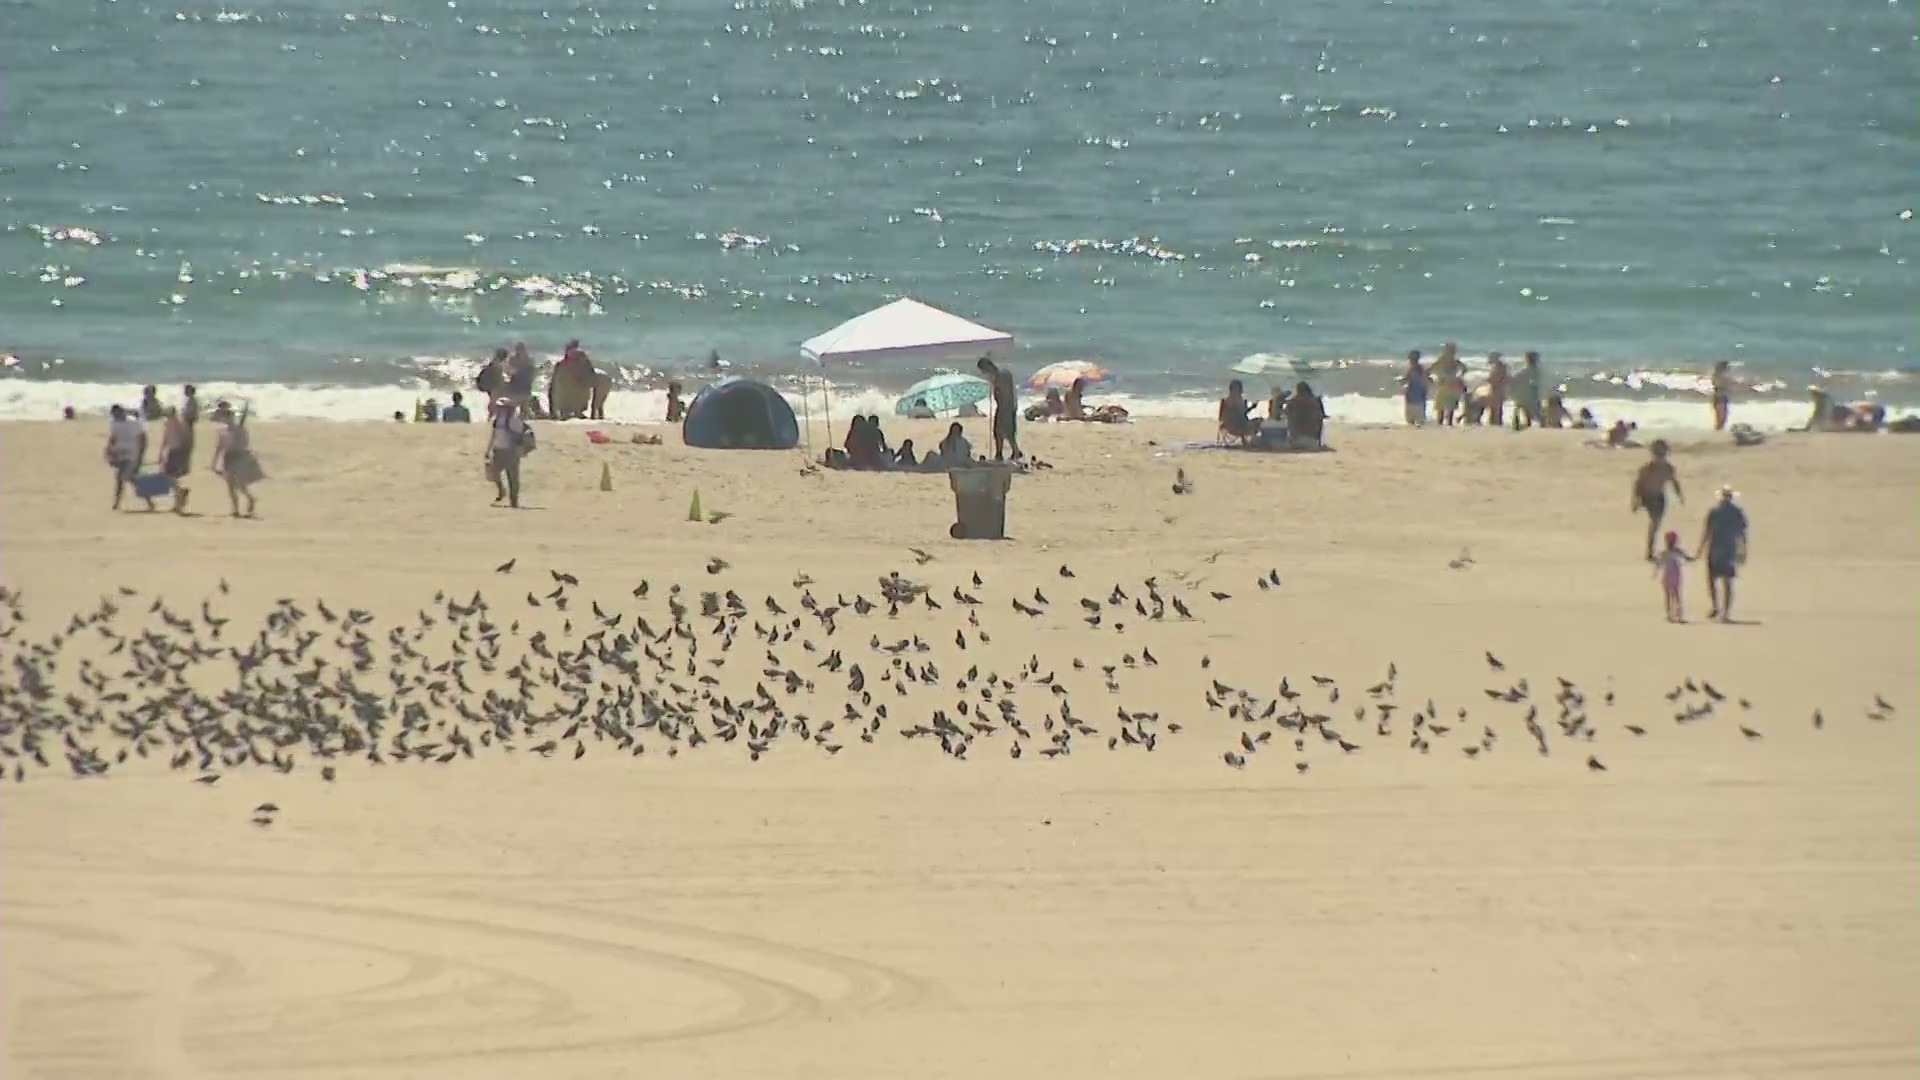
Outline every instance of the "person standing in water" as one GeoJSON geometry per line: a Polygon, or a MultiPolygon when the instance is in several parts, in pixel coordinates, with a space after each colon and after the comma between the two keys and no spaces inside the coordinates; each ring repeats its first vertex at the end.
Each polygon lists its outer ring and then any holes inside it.
{"type": "Polygon", "coordinates": [[[1405,406],[1405,419],[1408,425],[1418,427],[1425,425],[1430,385],[1429,373],[1422,367],[1420,350],[1412,350],[1408,353],[1406,368],[1400,379],[1403,386],[1405,406]]]}
{"type": "Polygon", "coordinates": [[[1723,359],[1715,362],[1710,378],[1713,427],[1716,432],[1725,430],[1729,421],[1731,380],[1729,361],[1723,359]]]}
{"type": "Polygon", "coordinates": [[[1651,562],[1655,557],[1654,547],[1666,510],[1666,489],[1671,486],[1676,498],[1684,503],[1684,497],[1676,471],[1669,459],[1669,446],[1665,440],[1655,440],[1650,447],[1651,458],[1637,471],[1633,486],[1632,507],[1635,511],[1645,509],[1649,520],[1646,538],[1645,558],[1651,562]]]}
{"type": "Polygon", "coordinates": [[[1448,342],[1443,345],[1441,355],[1429,367],[1427,372],[1434,402],[1435,420],[1441,426],[1454,426],[1466,392],[1465,365],[1458,359],[1456,343],[1448,342]]]}
{"type": "Polygon", "coordinates": [[[1509,370],[1500,352],[1490,352],[1488,356],[1488,372],[1486,382],[1487,401],[1484,416],[1485,423],[1494,427],[1502,427],[1505,421],[1505,411],[1509,390],[1509,370]]]}
{"type": "Polygon", "coordinates": [[[1709,617],[1730,622],[1733,597],[1733,583],[1738,567],[1744,565],[1748,552],[1748,522],[1743,510],[1736,504],[1737,492],[1729,485],[1720,488],[1718,504],[1706,515],[1701,541],[1695,557],[1705,557],[1711,607],[1709,617]]]}
{"type": "Polygon", "coordinates": [[[265,476],[256,456],[250,448],[250,438],[245,428],[245,416],[237,417],[229,403],[222,401],[218,403],[210,417],[221,429],[213,455],[213,472],[224,477],[228,488],[233,517],[253,518],[257,504],[250,488],[265,476]],[[244,515],[240,507],[243,498],[245,502],[244,515]]]}
{"type": "Polygon", "coordinates": [[[1513,384],[1512,398],[1514,405],[1514,431],[1540,426],[1542,418],[1542,396],[1544,375],[1540,367],[1540,357],[1538,352],[1530,351],[1525,354],[1524,362],[1513,384]]]}
{"type": "Polygon", "coordinates": [[[982,357],[978,363],[978,369],[991,383],[994,406],[992,425],[995,461],[1004,461],[1008,451],[1016,463],[1024,458],[1017,441],[1018,412],[1016,391],[1011,373],[1001,368],[990,359],[982,357]]]}

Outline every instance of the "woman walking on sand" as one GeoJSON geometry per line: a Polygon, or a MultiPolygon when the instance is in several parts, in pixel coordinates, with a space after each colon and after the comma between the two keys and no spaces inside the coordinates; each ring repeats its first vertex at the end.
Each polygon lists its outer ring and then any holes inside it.
{"type": "Polygon", "coordinates": [[[514,399],[504,395],[494,400],[490,416],[490,430],[485,471],[496,486],[495,506],[504,503],[515,509],[520,507],[521,459],[532,449],[534,436],[521,414],[521,405],[514,399]]]}
{"type": "Polygon", "coordinates": [[[213,455],[213,471],[225,479],[229,493],[233,517],[253,518],[257,504],[250,488],[265,477],[256,455],[250,449],[250,438],[245,428],[246,418],[244,414],[237,417],[229,403],[221,400],[216,406],[210,419],[221,428],[213,455]],[[244,515],[241,509],[242,498],[246,501],[244,515]]]}

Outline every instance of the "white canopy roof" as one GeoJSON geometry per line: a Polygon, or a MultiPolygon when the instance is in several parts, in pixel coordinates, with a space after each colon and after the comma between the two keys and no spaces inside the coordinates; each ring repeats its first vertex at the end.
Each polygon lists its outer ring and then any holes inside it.
{"type": "Polygon", "coordinates": [[[802,354],[818,363],[880,361],[907,363],[922,367],[996,356],[1013,345],[1012,335],[974,323],[910,298],[903,298],[849,320],[802,343],[802,354]]]}

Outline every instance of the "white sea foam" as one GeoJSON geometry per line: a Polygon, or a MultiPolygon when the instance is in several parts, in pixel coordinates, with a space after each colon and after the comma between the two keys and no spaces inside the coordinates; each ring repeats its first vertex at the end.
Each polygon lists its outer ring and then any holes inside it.
{"type": "MultiPolygon", "coordinates": [[[[379,387],[363,387],[207,382],[198,387],[204,401],[224,398],[247,403],[259,419],[380,420],[398,412],[409,415],[416,402],[430,397],[445,405],[450,392],[422,382],[379,387]]],[[[131,406],[137,402],[138,389],[127,385],[61,381],[0,380],[0,420],[57,420],[69,404],[82,416],[101,416],[115,403],[131,406]]],[[[1710,412],[1703,400],[1589,398],[1567,394],[1569,409],[1590,408],[1604,424],[1624,418],[1652,430],[1704,429],[1710,426],[1710,412]]],[[[891,416],[897,394],[871,388],[836,387],[831,395],[786,393],[797,414],[843,423],[856,412],[891,416]]],[[[1095,403],[1122,405],[1137,417],[1208,419],[1217,413],[1215,399],[1196,395],[1142,397],[1094,392],[1095,403]]],[[[1389,426],[1403,424],[1402,405],[1398,399],[1354,394],[1331,394],[1325,399],[1330,417],[1336,423],[1389,426]]],[[[1808,409],[1802,402],[1784,401],[1736,402],[1733,419],[1761,430],[1779,431],[1805,423],[1808,409]]],[[[660,423],[664,420],[665,396],[662,390],[616,390],[608,402],[609,423],[660,423]]]]}

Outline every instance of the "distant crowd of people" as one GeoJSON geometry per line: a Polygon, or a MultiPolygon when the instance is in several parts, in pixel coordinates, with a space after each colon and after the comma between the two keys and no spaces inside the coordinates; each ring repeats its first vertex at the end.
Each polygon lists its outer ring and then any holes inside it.
{"type": "Polygon", "coordinates": [[[476,376],[475,386],[492,401],[505,396],[514,399],[525,413],[536,419],[572,419],[582,417],[593,420],[604,420],[605,393],[591,391],[600,377],[590,357],[577,339],[567,342],[549,374],[547,398],[544,405],[535,392],[536,365],[525,342],[516,342],[509,348],[497,348],[476,376]],[[562,400],[562,386],[589,388],[585,401],[562,400]]]}
{"type": "Polygon", "coordinates": [[[1438,426],[1506,426],[1511,408],[1512,429],[1597,426],[1590,413],[1570,414],[1560,393],[1545,393],[1547,385],[1539,352],[1527,352],[1518,371],[1511,370],[1500,352],[1489,353],[1485,379],[1470,385],[1467,366],[1459,358],[1456,343],[1446,342],[1439,357],[1426,364],[1419,350],[1410,350],[1401,379],[1407,424],[1424,427],[1430,413],[1438,426]]]}

